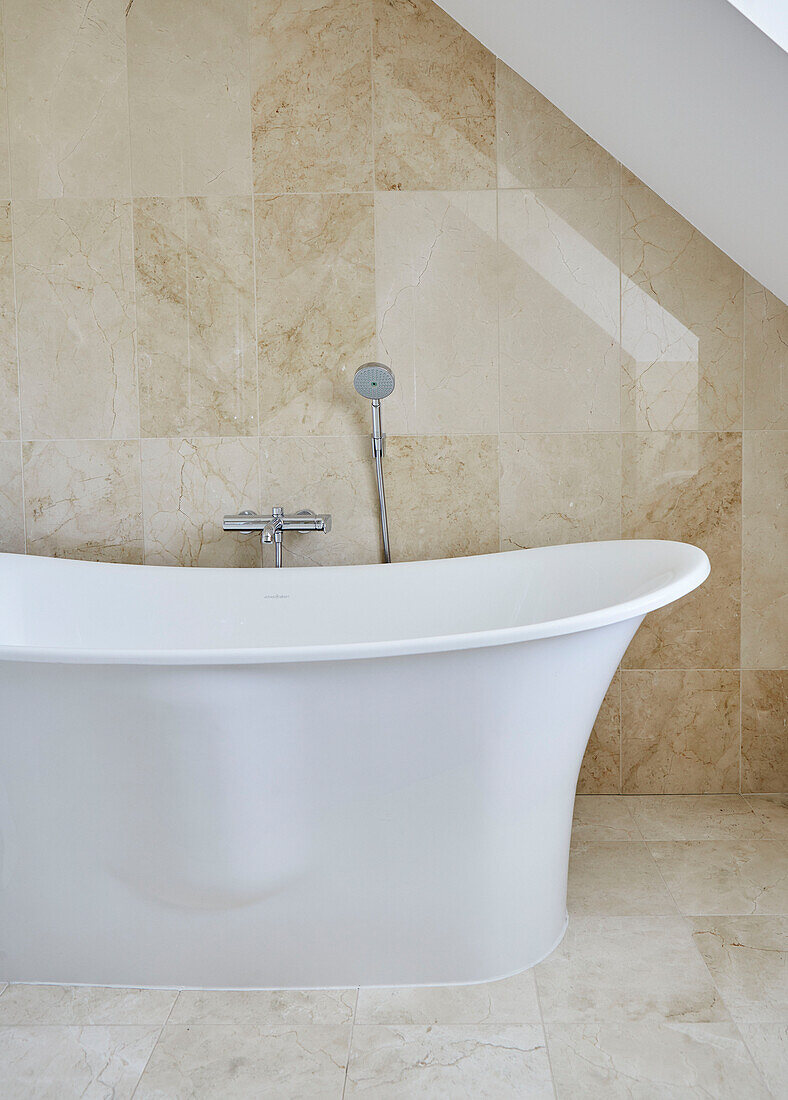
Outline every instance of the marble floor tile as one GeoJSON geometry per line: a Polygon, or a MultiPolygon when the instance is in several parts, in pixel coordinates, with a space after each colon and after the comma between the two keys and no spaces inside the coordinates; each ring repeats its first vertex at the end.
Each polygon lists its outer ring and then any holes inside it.
{"type": "Polygon", "coordinates": [[[403,988],[360,988],[355,1020],[360,1024],[399,1025],[523,1024],[540,1022],[541,1018],[536,989],[534,973],[531,969],[509,978],[494,982],[463,986],[450,986],[403,988]]]}
{"type": "Polygon", "coordinates": [[[350,1023],[353,1017],[357,994],[356,989],[334,990],[185,990],[181,991],[168,1022],[172,1024],[195,1025],[225,1024],[266,1026],[271,1025],[342,1025],[350,1023]]]}
{"type": "Polygon", "coordinates": [[[716,985],[734,1019],[747,1022],[780,1022],[788,1024],[788,917],[750,917],[724,918],[703,916],[692,919],[693,936],[716,985]]]}
{"type": "Polygon", "coordinates": [[[645,841],[706,841],[729,838],[762,839],[770,834],[762,817],[758,815],[744,798],[738,795],[686,795],[646,796],[625,796],[624,800],[645,841]]]}
{"type": "Polygon", "coordinates": [[[173,1007],[177,994],[174,990],[139,989],[106,987],[10,984],[0,999],[0,1026],[13,1025],[134,1025],[163,1026],[173,1007]]]}
{"type": "Polygon", "coordinates": [[[538,1100],[554,1097],[542,1026],[537,1025],[477,1026],[440,1027],[402,1026],[397,1027],[356,1026],[354,1030],[345,1098],[369,1095],[377,1100],[413,1100],[420,1098],[455,1100],[460,1097],[528,1098],[538,1100]]]}
{"type": "Polygon", "coordinates": [[[766,1100],[770,1095],[736,1027],[729,1023],[691,1024],[667,1022],[658,1024],[575,1024],[551,1025],[548,1030],[548,1045],[558,1100],[660,1100],[689,1100],[694,1097],[718,1100],[766,1100]]]}
{"type": "Polygon", "coordinates": [[[645,843],[625,841],[621,842],[585,842],[577,844],[572,848],[570,855],[567,907],[571,916],[648,916],[676,914],[676,906],[645,843]]]}
{"type": "Polygon", "coordinates": [[[575,800],[572,834],[572,842],[628,841],[632,840],[639,841],[642,837],[632,816],[628,802],[620,796],[606,796],[578,795],[575,800]]]}
{"type": "Polygon", "coordinates": [[[135,1026],[107,1027],[48,1026],[16,1027],[0,1027],[0,1094],[4,1100],[70,1100],[73,1096],[89,1100],[129,1100],[150,1055],[158,1034],[158,1028],[135,1026]]]}
{"type": "Polygon", "coordinates": [[[745,795],[746,801],[766,823],[772,835],[788,842],[788,794],[770,794],[768,795],[745,795]]]}
{"type": "Polygon", "coordinates": [[[536,981],[545,1022],[593,1022],[602,1018],[611,1023],[669,1019],[684,1022],[726,1022],[730,1017],[693,942],[691,930],[683,919],[674,916],[654,917],[594,917],[574,917],[562,943],[550,957],[536,968],[536,981]]]}
{"type": "Polygon", "coordinates": [[[733,838],[713,841],[651,842],[649,847],[680,910],[683,914],[764,915],[788,913],[788,849],[775,844],[773,839],[748,841],[733,838]]]}
{"type": "Polygon", "coordinates": [[[323,1100],[341,1100],[351,1026],[291,1026],[262,1027],[250,1025],[168,1025],[164,1030],[134,1094],[134,1100],[185,1100],[192,1097],[201,1100],[301,1100],[314,1097],[323,1100]]]}
{"type": "Polygon", "coordinates": [[[788,1024],[749,1024],[740,1026],[740,1030],[754,1060],[774,1098],[788,1096],[788,1024]]]}

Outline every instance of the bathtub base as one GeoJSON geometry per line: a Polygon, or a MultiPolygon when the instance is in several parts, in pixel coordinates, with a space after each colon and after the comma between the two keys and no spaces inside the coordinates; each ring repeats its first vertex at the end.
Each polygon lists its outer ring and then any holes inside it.
{"type": "Polygon", "coordinates": [[[574,791],[583,752],[605,690],[640,618],[590,631],[484,649],[354,661],[211,667],[151,667],[7,664],[0,669],[5,718],[0,735],[0,980],[198,988],[292,988],[475,983],[521,971],[544,958],[560,940],[566,927],[566,882],[574,791]]]}

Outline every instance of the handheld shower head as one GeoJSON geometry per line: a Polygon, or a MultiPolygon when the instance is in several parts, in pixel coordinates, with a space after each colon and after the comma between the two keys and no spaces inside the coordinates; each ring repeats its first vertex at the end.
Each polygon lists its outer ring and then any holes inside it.
{"type": "Polygon", "coordinates": [[[373,401],[385,399],[393,392],[395,385],[394,375],[390,368],[383,364],[371,362],[360,366],[356,371],[354,377],[354,387],[361,396],[373,401]]]}

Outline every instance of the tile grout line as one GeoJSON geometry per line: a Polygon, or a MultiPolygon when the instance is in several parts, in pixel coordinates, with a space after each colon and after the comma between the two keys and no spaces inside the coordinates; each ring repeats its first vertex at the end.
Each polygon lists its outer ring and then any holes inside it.
{"type": "MultiPolygon", "coordinates": [[[[544,1016],[541,1000],[541,996],[536,972],[539,964],[531,968],[534,984],[535,993],[539,1010],[542,1031],[553,1093],[557,1099],[557,1091],[550,1052],[547,1027],[544,1016]]],[[[571,922],[569,915],[567,919],[571,922]]],[[[569,932],[568,926],[566,932],[569,932]]]]}
{"type": "Polygon", "coordinates": [[[347,1087],[350,1062],[354,1032],[358,1008],[358,1004],[360,992],[360,987],[356,987],[354,1003],[347,1049],[345,1071],[341,1096],[341,1100],[345,1100],[346,1089],[347,1087]]]}
{"type": "Polygon", "coordinates": [[[158,1034],[143,1068],[128,1100],[133,1100],[136,1094],[143,1077],[149,1065],[162,1036],[163,1032],[169,1021],[182,991],[180,989],[176,991],[176,995],[167,1015],[159,1029],[158,1034]]]}

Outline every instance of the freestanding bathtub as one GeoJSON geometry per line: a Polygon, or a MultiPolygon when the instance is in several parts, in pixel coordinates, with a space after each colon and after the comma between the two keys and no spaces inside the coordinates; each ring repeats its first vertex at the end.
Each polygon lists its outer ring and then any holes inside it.
{"type": "Polygon", "coordinates": [[[299,987],[478,982],[523,970],[549,953],[565,931],[567,866],[574,792],[585,745],[608,684],[643,615],[694,590],[710,571],[705,553],[687,544],[621,540],[389,566],[272,570],[188,570],[0,555],[0,980],[193,987],[299,987]]]}

